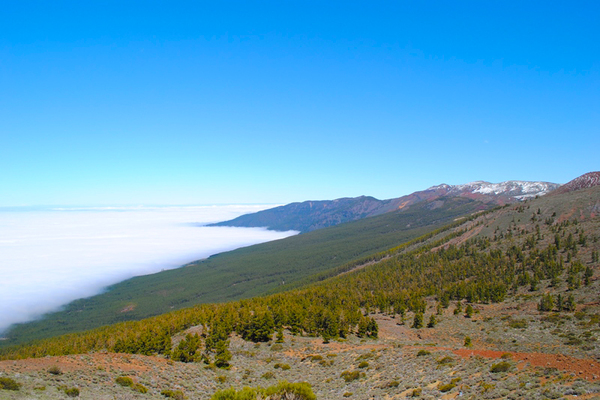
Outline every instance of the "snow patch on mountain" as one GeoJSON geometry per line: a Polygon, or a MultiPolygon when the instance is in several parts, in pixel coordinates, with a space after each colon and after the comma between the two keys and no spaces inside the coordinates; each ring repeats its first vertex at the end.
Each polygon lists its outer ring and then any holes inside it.
{"type": "Polygon", "coordinates": [[[528,181],[520,181],[513,180],[497,183],[492,183],[484,181],[476,181],[464,184],[454,185],[441,184],[427,189],[436,191],[443,190],[449,194],[462,195],[470,193],[491,196],[508,196],[519,200],[523,200],[532,197],[544,195],[559,187],[561,185],[552,183],[536,181],[532,182],[528,181]]]}

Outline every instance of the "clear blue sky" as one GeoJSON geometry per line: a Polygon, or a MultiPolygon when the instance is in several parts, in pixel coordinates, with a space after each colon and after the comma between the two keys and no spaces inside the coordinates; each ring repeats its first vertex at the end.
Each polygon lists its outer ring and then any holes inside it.
{"type": "Polygon", "coordinates": [[[129,1],[6,1],[0,13],[0,206],[37,205],[272,203],[366,195],[387,199],[442,183],[457,184],[470,181],[541,180],[563,183],[583,173],[600,169],[600,2],[458,1],[271,2],[129,1]]]}

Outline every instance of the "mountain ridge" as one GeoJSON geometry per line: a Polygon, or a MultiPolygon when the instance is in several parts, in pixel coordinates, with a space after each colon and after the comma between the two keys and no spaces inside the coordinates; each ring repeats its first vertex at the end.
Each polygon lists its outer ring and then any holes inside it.
{"type": "Polygon", "coordinates": [[[323,228],[378,215],[397,210],[403,210],[422,201],[437,201],[443,197],[464,197],[494,205],[504,205],[547,194],[561,186],[555,183],[538,181],[522,181],[512,180],[498,183],[492,183],[484,181],[476,181],[459,185],[440,184],[427,189],[396,198],[380,200],[370,196],[349,197],[327,200],[296,202],[266,210],[244,215],[231,220],[215,223],[208,226],[264,227],[279,231],[294,230],[304,233],[323,228]]]}

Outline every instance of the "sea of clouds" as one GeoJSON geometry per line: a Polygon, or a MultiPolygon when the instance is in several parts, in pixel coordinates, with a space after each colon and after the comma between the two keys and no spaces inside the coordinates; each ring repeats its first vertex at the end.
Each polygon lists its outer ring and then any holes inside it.
{"type": "Polygon", "coordinates": [[[224,251],[290,236],[298,232],[278,232],[257,228],[205,227],[209,223],[231,219],[243,214],[269,208],[269,206],[243,206],[236,206],[67,208],[33,209],[14,211],[0,210],[0,333],[14,323],[31,321],[48,312],[56,310],[73,300],[98,294],[107,286],[132,277],[178,267],[186,263],[224,251]]]}

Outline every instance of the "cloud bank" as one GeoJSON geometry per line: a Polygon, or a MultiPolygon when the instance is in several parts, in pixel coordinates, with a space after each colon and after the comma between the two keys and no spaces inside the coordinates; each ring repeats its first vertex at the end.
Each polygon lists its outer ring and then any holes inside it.
{"type": "Polygon", "coordinates": [[[183,264],[227,250],[291,236],[297,232],[278,232],[255,228],[205,227],[204,224],[230,219],[246,213],[268,208],[268,206],[208,206],[200,207],[72,208],[14,212],[0,212],[0,333],[14,323],[30,321],[71,301],[99,293],[107,286],[131,277],[178,267],[183,264]]]}

